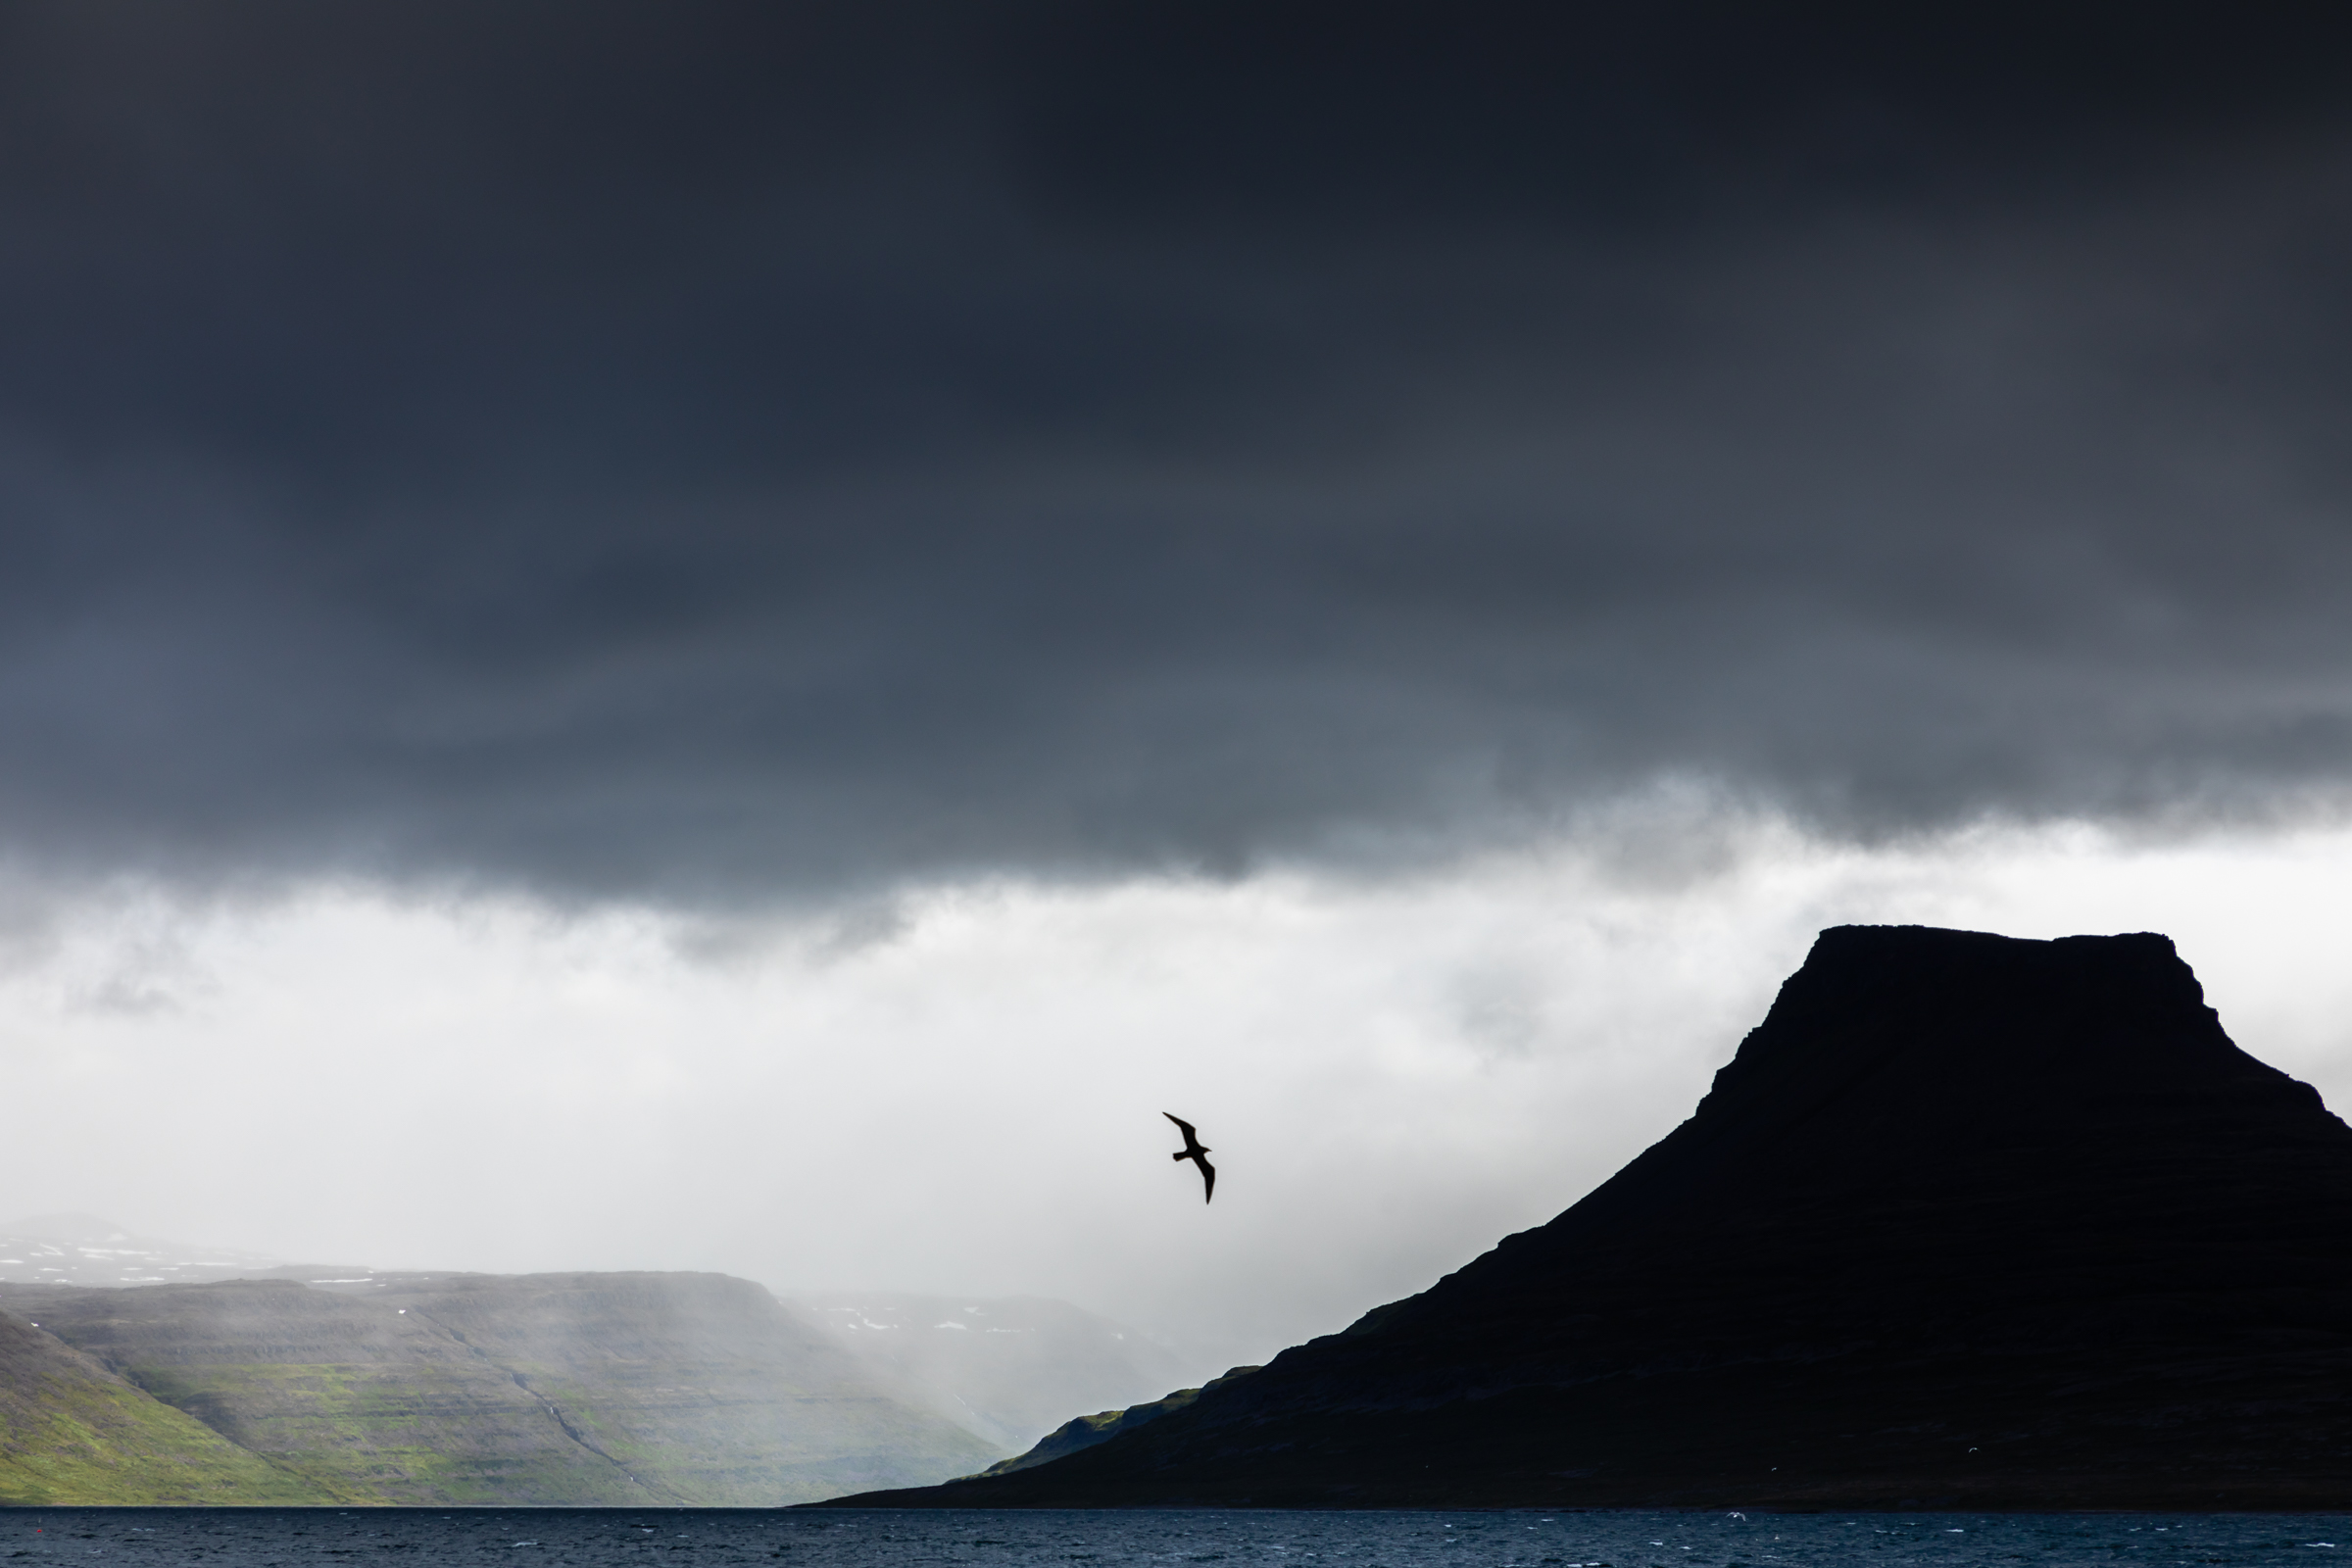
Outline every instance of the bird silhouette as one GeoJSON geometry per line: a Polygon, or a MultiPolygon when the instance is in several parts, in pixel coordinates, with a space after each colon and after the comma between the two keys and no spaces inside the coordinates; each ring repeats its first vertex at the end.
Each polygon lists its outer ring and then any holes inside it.
{"type": "Polygon", "coordinates": [[[1163,1110],[1163,1115],[1177,1126],[1184,1136],[1186,1148],[1171,1154],[1171,1158],[1179,1161],[1190,1159],[1196,1163],[1204,1179],[1204,1203],[1212,1200],[1216,1176],[1215,1170],[1205,1156],[1209,1150],[1200,1143],[1194,1125],[1163,1110]]]}

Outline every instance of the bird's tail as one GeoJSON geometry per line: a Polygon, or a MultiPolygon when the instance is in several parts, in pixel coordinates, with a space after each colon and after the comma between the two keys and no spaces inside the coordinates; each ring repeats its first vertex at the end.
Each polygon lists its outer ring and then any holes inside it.
{"type": "Polygon", "coordinates": [[[1172,1160],[1181,1161],[1189,1157],[1185,1152],[1177,1152],[1171,1154],[1172,1160]]]}

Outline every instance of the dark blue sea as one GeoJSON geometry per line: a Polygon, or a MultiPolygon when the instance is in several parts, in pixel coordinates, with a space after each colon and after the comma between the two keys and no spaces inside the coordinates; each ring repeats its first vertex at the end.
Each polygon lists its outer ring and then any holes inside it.
{"type": "Polygon", "coordinates": [[[2123,1515],[1825,1514],[1603,1512],[974,1511],[778,1512],[750,1510],[0,1508],[0,1562],[86,1564],[101,1556],[137,1564],[205,1564],[212,1568],[368,1563],[413,1568],[448,1563],[702,1565],[783,1561],[797,1568],[882,1568],[915,1564],[974,1565],[978,1568],[1220,1564],[1241,1568],[1701,1568],[1746,1565],[2177,1564],[2273,1565],[2352,1557],[2352,1515],[2123,1515]]]}

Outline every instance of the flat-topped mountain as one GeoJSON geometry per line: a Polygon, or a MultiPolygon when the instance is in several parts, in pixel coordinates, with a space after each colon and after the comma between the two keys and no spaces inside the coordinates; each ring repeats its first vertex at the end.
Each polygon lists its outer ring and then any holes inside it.
{"type": "Polygon", "coordinates": [[[1147,1336],[1058,1300],[859,1293],[783,1299],[747,1281],[707,1274],[582,1273],[508,1276],[297,1265],[140,1237],[91,1215],[54,1215],[16,1226],[18,1278],[0,1274],[0,1503],[189,1501],[764,1505],[971,1473],[1032,1443],[1079,1409],[1139,1397],[1180,1377],[1183,1359],[1147,1336]]]}
{"type": "Polygon", "coordinates": [[[2312,1090],[2236,1049],[2167,938],[2142,935],[2034,942],[1936,929],[1830,929],[1688,1121],[1549,1225],[1515,1236],[1446,1279],[1108,1443],[998,1478],[840,1499],[840,1505],[974,1506],[1437,1504],[2339,1507],[2352,1503],[2352,1135],[2312,1090]]]}

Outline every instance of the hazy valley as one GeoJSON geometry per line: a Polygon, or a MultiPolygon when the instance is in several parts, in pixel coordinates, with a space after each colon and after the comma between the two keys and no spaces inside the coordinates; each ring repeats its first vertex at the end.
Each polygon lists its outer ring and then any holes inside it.
{"type": "Polygon", "coordinates": [[[10,1226],[0,1299],[0,1502],[776,1504],[971,1474],[1023,1449],[1075,1412],[1157,1396],[1183,1378],[1178,1355],[1138,1332],[1054,1300],[842,1294],[787,1300],[751,1282],[707,1273],[426,1274],[263,1264],[244,1278],[204,1278],[239,1257],[129,1236],[82,1216],[10,1226]]]}

